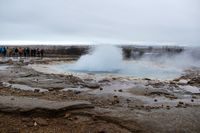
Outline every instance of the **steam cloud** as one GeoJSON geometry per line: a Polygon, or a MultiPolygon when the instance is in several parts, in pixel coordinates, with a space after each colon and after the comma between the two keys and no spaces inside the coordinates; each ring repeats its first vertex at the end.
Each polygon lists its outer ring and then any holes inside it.
{"type": "Polygon", "coordinates": [[[71,68],[73,70],[80,71],[97,72],[115,72],[119,71],[122,67],[122,62],[123,60],[122,53],[121,49],[114,46],[109,45],[109,46],[104,45],[102,46],[97,46],[94,51],[90,54],[85,55],[80,58],[71,68]]]}
{"type": "Polygon", "coordinates": [[[75,63],[71,65],[65,66],[65,70],[75,71],[82,72],[105,73],[112,73],[125,75],[137,77],[142,78],[163,79],[171,79],[175,78],[179,76],[183,73],[185,69],[187,69],[191,67],[199,67],[200,65],[199,57],[198,52],[199,54],[199,49],[188,49],[181,53],[176,55],[167,56],[165,55],[157,57],[151,56],[146,57],[146,56],[143,57],[139,60],[124,61],[123,58],[122,50],[116,46],[106,45],[96,46],[93,51],[88,54],[83,56],[75,63]]]}

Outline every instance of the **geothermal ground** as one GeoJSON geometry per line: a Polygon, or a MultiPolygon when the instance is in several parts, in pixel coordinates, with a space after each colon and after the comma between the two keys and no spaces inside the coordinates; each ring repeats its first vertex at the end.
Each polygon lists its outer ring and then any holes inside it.
{"type": "Polygon", "coordinates": [[[32,58],[16,60],[5,60],[1,62],[0,69],[0,132],[5,133],[53,133],[57,132],[62,133],[132,133],[136,132],[147,133],[158,133],[162,132],[167,133],[171,132],[184,133],[198,133],[200,129],[200,68],[196,67],[185,69],[183,73],[172,79],[162,79],[140,78],[132,76],[126,76],[118,74],[107,73],[97,74],[91,72],[83,73],[68,71],[59,71],[57,66],[69,64],[76,61],[76,59],[70,58],[32,58]]]}

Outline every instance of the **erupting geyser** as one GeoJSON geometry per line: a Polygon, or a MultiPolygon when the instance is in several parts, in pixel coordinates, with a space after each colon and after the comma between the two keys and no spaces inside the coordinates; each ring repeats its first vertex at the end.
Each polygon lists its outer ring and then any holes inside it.
{"type": "Polygon", "coordinates": [[[74,64],[68,69],[75,71],[90,72],[115,72],[115,73],[119,71],[122,67],[123,58],[122,55],[122,50],[119,48],[115,46],[110,46],[112,45],[107,46],[103,45],[105,46],[96,46],[93,52],[83,56],[74,64]]]}
{"type": "Polygon", "coordinates": [[[63,72],[75,72],[92,73],[97,74],[95,73],[100,73],[107,74],[105,73],[115,74],[134,77],[142,78],[161,79],[173,79],[180,76],[187,69],[193,67],[199,67],[200,62],[195,57],[194,59],[192,55],[191,57],[191,52],[189,51],[188,50],[182,53],[175,55],[171,56],[167,56],[164,54],[158,57],[156,57],[149,55],[147,57],[143,57],[138,60],[123,60],[123,58],[122,49],[116,46],[110,45],[99,45],[94,48],[93,51],[86,55],[83,55],[79,60],[72,64],[67,63],[63,64],[57,65],[54,67],[56,71],[63,72]]]}

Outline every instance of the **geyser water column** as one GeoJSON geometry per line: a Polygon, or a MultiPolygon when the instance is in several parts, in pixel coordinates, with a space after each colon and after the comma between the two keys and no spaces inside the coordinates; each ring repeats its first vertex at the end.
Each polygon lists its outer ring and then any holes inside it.
{"type": "Polygon", "coordinates": [[[105,73],[113,74],[117,76],[129,76],[139,78],[147,78],[163,80],[169,79],[173,79],[180,76],[183,72],[183,69],[179,67],[174,66],[173,63],[168,63],[167,58],[164,58],[164,62],[163,63],[155,60],[156,61],[148,59],[132,60],[123,60],[123,58],[122,49],[116,46],[110,45],[98,45],[89,53],[85,55],[81,56],[79,60],[71,64],[72,63],[66,63],[53,66],[53,69],[58,72],[75,72],[77,75],[80,71],[82,74],[87,73],[93,73],[95,74],[100,73],[107,74],[105,73]]]}
{"type": "Polygon", "coordinates": [[[81,57],[76,63],[71,66],[70,67],[69,69],[73,71],[90,72],[97,72],[95,73],[102,72],[106,72],[117,73],[122,67],[123,58],[122,54],[122,50],[116,46],[110,45],[103,45],[99,46],[96,46],[93,52],[81,57]]]}

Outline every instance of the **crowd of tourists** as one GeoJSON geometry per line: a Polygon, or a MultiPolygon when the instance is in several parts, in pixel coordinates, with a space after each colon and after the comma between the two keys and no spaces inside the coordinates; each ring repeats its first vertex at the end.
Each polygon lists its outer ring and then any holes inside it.
{"type": "Polygon", "coordinates": [[[43,57],[44,55],[44,49],[35,48],[31,48],[27,47],[26,48],[18,47],[0,47],[0,56],[7,57],[43,57]]]}

